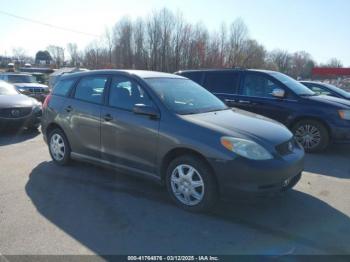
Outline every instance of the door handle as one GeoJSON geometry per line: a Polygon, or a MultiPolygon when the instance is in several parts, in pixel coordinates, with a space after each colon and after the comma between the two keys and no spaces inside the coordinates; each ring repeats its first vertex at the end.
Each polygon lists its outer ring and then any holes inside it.
{"type": "Polygon", "coordinates": [[[238,100],[238,103],[245,104],[250,104],[251,102],[247,100],[238,100]]]}
{"type": "Polygon", "coordinates": [[[73,107],[71,106],[67,106],[65,109],[65,111],[69,113],[69,112],[73,111],[73,107]]]}
{"type": "Polygon", "coordinates": [[[236,100],[230,99],[225,99],[225,102],[228,103],[236,103],[236,100]]]}
{"type": "Polygon", "coordinates": [[[105,121],[109,122],[113,120],[113,118],[110,114],[106,114],[103,118],[105,121]]]}

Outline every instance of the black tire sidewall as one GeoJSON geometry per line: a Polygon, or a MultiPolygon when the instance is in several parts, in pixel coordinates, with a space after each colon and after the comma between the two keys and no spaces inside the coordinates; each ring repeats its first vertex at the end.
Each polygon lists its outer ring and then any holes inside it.
{"type": "Polygon", "coordinates": [[[188,211],[195,212],[204,212],[208,211],[213,207],[216,202],[218,198],[218,190],[216,182],[214,178],[211,170],[205,162],[199,158],[191,155],[185,155],[177,158],[172,161],[169,165],[166,172],[166,186],[169,194],[173,201],[179,206],[184,209],[188,211]],[[204,196],[201,202],[194,206],[189,206],[184,204],[177,199],[173,192],[171,185],[171,176],[174,169],[181,164],[189,165],[195,168],[200,174],[203,180],[204,184],[204,196]]]}
{"type": "Polygon", "coordinates": [[[54,162],[58,164],[63,166],[68,164],[70,161],[70,155],[71,151],[69,143],[63,131],[59,129],[53,129],[55,130],[51,131],[48,137],[48,142],[49,152],[51,157],[54,162]],[[54,158],[52,154],[50,145],[51,141],[51,139],[54,134],[59,134],[62,138],[64,142],[65,146],[65,153],[63,159],[59,161],[54,158]]]}
{"type": "Polygon", "coordinates": [[[305,151],[311,153],[320,152],[324,150],[328,147],[330,141],[329,134],[329,133],[326,127],[320,122],[319,121],[310,119],[311,120],[303,120],[294,125],[292,131],[295,137],[296,132],[300,126],[307,125],[311,125],[317,128],[319,131],[321,135],[321,140],[319,144],[315,147],[310,149],[305,149],[305,151]]]}

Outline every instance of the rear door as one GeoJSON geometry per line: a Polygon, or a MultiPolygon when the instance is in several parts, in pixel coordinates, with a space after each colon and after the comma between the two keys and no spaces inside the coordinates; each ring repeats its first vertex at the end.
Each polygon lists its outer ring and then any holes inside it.
{"type": "Polygon", "coordinates": [[[205,71],[204,87],[219,98],[226,104],[231,107],[236,106],[236,101],[237,97],[236,96],[238,87],[239,79],[239,73],[232,71],[205,71]]]}
{"type": "Polygon", "coordinates": [[[102,110],[101,136],[102,150],[102,156],[104,160],[121,167],[129,168],[150,174],[154,174],[156,169],[155,166],[157,154],[158,135],[159,125],[159,119],[155,119],[148,116],[135,114],[133,108],[135,104],[142,104],[156,107],[142,87],[135,79],[121,75],[115,75],[112,78],[106,103],[102,110]]]}
{"type": "Polygon", "coordinates": [[[297,103],[296,99],[284,85],[272,77],[267,74],[259,72],[244,72],[243,76],[240,83],[239,93],[236,106],[242,109],[271,118],[283,123],[288,123],[288,117],[293,114],[294,109],[297,103]],[[284,90],[286,95],[285,98],[279,98],[272,96],[272,91],[277,88],[284,90]]]}
{"type": "Polygon", "coordinates": [[[100,141],[101,137],[100,127],[101,123],[101,109],[108,80],[108,76],[101,75],[85,76],[81,78],[73,91],[71,98],[67,99],[64,110],[67,112],[66,121],[70,128],[71,132],[69,139],[73,141],[75,146],[74,151],[76,153],[96,158],[101,158],[101,145],[100,141]]]}

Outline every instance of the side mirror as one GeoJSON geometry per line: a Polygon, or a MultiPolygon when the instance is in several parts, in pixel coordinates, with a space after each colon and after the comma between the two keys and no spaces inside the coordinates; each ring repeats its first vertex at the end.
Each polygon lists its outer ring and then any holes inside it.
{"type": "Polygon", "coordinates": [[[159,118],[159,112],[156,108],[152,106],[148,106],[143,104],[135,104],[133,108],[133,111],[135,114],[144,115],[148,116],[152,118],[157,119],[159,118]]]}
{"type": "Polygon", "coordinates": [[[275,88],[274,90],[273,88],[272,95],[273,96],[279,98],[284,98],[285,96],[285,92],[284,90],[279,88],[275,88]]]}

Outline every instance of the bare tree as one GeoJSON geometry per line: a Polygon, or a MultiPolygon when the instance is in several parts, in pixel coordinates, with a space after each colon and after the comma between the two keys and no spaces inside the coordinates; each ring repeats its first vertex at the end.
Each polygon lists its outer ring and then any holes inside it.
{"type": "Polygon", "coordinates": [[[129,17],[124,17],[114,26],[113,33],[114,51],[115,63],[117,67],[126,68],[133,68],[133,38],[132,40],[133,35],[132,30],[133,32],[133,26],[131,21],[129,17]]]}
{"type": "Polygon", "coordinates": [[[290,72],[292,63],[292,57],[287,51],[281,50],[274,50],[269,54],[269,58],[271,61],[276,67],[278,71],[288,74],[290,72]]]}
{"type": "Polygon", "coordinates": [[[80,61],[78,60],[80,60],[79,56],[78,47],[76,43],[68,43],[67,46],[67,50],[70,56],[71,60],[71,65],[74,66],[78,66],[80,61]]]}
{"type": "Polygon", "coordinates": [[[336,58],[332,58],[325,64],[321,66],[325,67],[340,68],[344,67],[343,66],[342,60],[341,62],[340,60],[336,58]]]}
{"type": "Polygon", "coordinates": [[[110,66],[112,66],[112,62],[113,46],[113,36],[111,30],[108,28],[106,28],[105,31],[105,36],[104,34],[106,46],[108,50],[109,62],[110,66]]]}
{"type": "Polygon", "coordinates": [[[239,66],[237,67],[243,66],[243,51],[245,45],[246,45],[248,38],[248,29],[244,22],[241,18],[237,18],[231,25],[229,31],[229,50],[228,63],[230,67],[239,66]]]}
{"type": "Polygon", "coordinates": [[[52,45],[51,45],[47,47],[47,50],[50,54],[57,68],[59,68],[64,65],[65,57],[65,52],[64,48],[58,46],[52,45]]]}

